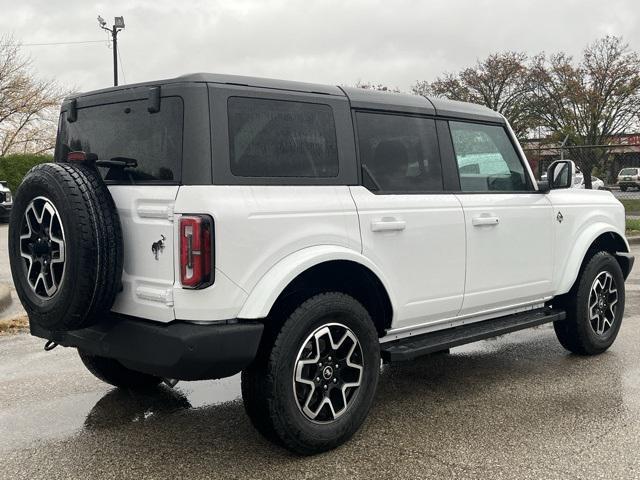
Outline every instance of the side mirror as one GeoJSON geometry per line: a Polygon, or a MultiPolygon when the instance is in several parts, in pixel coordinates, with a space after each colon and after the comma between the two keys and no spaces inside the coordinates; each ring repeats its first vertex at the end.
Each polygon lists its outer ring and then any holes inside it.
{"type": "Polygon", "coordinates": [[[549,167],[547,173],[548,189],[564,189],[572,187],[574,178],[576,173],[576,167],[574,162],[570,160],[560,160],[552,163],[549,167]]]}

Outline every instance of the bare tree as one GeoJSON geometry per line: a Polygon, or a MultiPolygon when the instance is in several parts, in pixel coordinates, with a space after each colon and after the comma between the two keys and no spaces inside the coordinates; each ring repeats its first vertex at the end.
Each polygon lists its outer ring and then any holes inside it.
{"type": "Polygon", "coordinates": [[[424,81],[419,81],[413,86],[412,91],[417,94],[425,96],[431,95],[480,104],[484,105],[504,115],[509,121],[518,137],[525,136],[532,127],[532,120],[529,109],[528,98],[529,89],[531,84],[528,80],[527,56],[522,53],[508,51],[501,53],[492,54],[472,67],[466,68],[456,74],[445,74],[432,82],[424,81]]]}
{"type": "MultiPolygon", "coordinates": [[[[637,126],[640,121],[640,56],[635,52],[619,37],[607,36],[592,43],[584,50],[582,59],[576,65],[571,57],[563,53],[553,55],[548,58],[542,54],[533,59],[531,70],[531,99],[536,118],[539,124],[559,137],[569,136],[569,145],[607,145],[613,137],[637,126]]],[[[576,148],[571,151],[582,168],[586,188],[591,188],[591,173],[594,167],[601,164],[607,158],[607,149],[586,149],[576,148]]]]}
{"type": "Polygon", "coordinates": [[[36,79],[32,72],[30,58],[22,54],[20,46],[11,36],[2,36],[0,40],[0,157],[10,153],[42,153],[53,148],[55,139],[55,130],[58,107],[64,94],[61,88],[53,81],[36,79]]]}
{"type": "Polygon", "coordinates": [[[375,84],[371,82],[364,82],[360,80],[356,83],[355,87],[370,90],[382,91],[396,93],[400,93],[400,90],[396,87],[389,87],[381,83],[375,84]]]}

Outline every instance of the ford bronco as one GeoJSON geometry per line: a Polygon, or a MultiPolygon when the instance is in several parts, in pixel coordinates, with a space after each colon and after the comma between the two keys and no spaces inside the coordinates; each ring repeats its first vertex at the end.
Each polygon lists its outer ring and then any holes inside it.
{"type": "Polygon", "coordinates": [[[625,212],[610,192],[572,189],[575,166],[570,160],[552,163],[545,182],[537,182],[505,117],[479,105],[343,87],[214,74],[192,74],[168,80],[116,87],[66,98],[61,109],[54,162],[34,167],[17,190],[10,222],[10,262],[17,291],[29,317],[31,334],[47,340],[46,349],[59,345],[76,348],[84,364],[97,377],[117,387],[144,388],[166,381],[212,379],[241,374],[242,394],[249,419],[262,434],[297,453],[310,454],[332,449],[349,439],[362,424],[374,400],[382,361],[402,361],[551,321],[561,345],[577,355],[596,355],[610,348],[619,331],[625,306],[625,280],[634,262],[624,235],[625,212]]]}

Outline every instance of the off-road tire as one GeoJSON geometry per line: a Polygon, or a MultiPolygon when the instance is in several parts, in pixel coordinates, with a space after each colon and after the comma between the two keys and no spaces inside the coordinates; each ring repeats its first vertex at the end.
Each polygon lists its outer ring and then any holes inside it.
{"type": "Polygon", "coordinates": [[[158,385],[162,382],[162,379],[148,374],[135,371],[124,367],[121,363],[114,359],[92,355],[88,353],[78,350],[79,355],[81,360],[85,366],[95,377],[104,382],[117,387],[132,389],[149,389],[158,385]]]}
{"type": "Polygon", "coordinates": [[[297,307],[278,331],[266,335],[254,362],[242,372],[242,393],[246,412],[256,429],[270,440],[274,440],[293,452],[304,455],[310,455],[333,449],[348,440],[362,425],[373,403],[378,381],[380,365],[380,347],[376,329],[367,310],[353,297],[337,292],[328,292],[313,296],[297,307]],[[363,368],[361,386],[344,413],[329,423],[315,423],[304,415],[296,402],[293,385],[294,365],[301,348],[308,336],[322,326],[337,321],[350,329],[357,338],[362,350],[363,368]]]}
{"type": "Polygon", "coordinates": [[[89,326],[110,310],[116,295],[121,288],[123,260],[122,231],[116,207],[106,186],[95,169],[81,164],[47,163],[36,166],[29,171],[16,193],[10,221],[9,241],[10,261],[14,283],[19,297],[32,323],[53,331],[71,330],[89,326]],[[57,292],[48,299],[36,294],[27,279],[27,264],[21,256],[20,234],[24,224],[25,212],[31,201],[38,197],[46,197],[57,210],[64,230],[65,248],[65,260],[64,273],[57,292]]]}
{"type": "Polygon", "coordinates": [[[596,355],[604,352],[613,344],[620,329],[624,312],[625,300],[625,294],[624,277],[620,266],[614,257],[608,252],[601,251],[596,253],[584,264],[572,289],[553,303],[559,307],[565,309],[567,316],[565,320],[554,323],[554,329],[557,337],[563,347],[573,353],[581,355],[596,355]],[[589,316],[589,297],[592,285],[597,276],[604,271],[610,273],[615,281],[618,294],[618,298],[614,323],[605,334],[599,335],[593,330],[589,316]]]}

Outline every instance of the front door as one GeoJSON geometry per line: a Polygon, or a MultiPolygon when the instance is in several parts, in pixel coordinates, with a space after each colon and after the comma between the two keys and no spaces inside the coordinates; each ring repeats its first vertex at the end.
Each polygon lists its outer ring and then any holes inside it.
{"type": "Polygon", "coordinates": [[[362,240],[363,254],[376,263],[386,275],[396,302],[393,330],[450,318],[457,314],[462,305],[465,271],[465,228],[462,208],[454,193],[445,193],[435,123],[433,119],[406,115],[356,112],[356,119],[360,159],[363,169],[363,186],[350,187],[358,211],[362,240]]]}
{"type": "Polygon", "coordinates": [[[552,293],[553,255],[553,213],[552,206],[546,195],[535,191],[530,177],[504,126],[450,121],[449,125],[459,172],[461,192],[457,195],[464,209],[467,244],[467,266],[464,301],[460,314],[465,315],[494,311],[520,306],[547,298],[552,293]]]}

